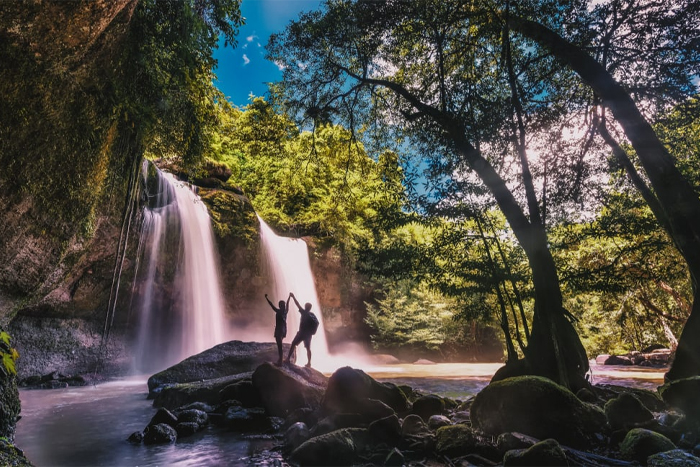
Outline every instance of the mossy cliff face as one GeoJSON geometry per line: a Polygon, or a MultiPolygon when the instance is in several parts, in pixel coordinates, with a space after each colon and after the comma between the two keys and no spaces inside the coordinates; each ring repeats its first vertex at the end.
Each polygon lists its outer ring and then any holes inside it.
{"type": "MultiPolygon", "coordinates": [[[[0,324],[14,323],[8,328],[21,355],[17,363],[19,374],[63,369],[34,366],[28,357],[38,342],[61,344],[47,337],[54,319],[79,319],[81,324],[68,327],[74,342],[95,342],[103,321],[111,283],[131,162],[137,153],[133,144],[133,133],[114,118],[114,101],[109,88],[136,0],[80,0],[71,2],[3,2],[0,8],[0,93],[0,158],[0,279],[0,324]]],[[[61,350],[67,362],[83,350],[74,347],[61,350]]]]}

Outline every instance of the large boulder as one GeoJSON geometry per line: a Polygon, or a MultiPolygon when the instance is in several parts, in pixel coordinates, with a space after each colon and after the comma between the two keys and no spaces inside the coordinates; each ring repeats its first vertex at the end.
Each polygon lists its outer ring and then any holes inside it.
{"type": "Polygon", "coordinates": [[[214,406],[224,401],[221,398],[221,391],[225,388],[240,381],[252,378],[252,373],[245,373],[216,379],[169,385],[161,388],[155,396],[153,403],[154,407],[163,407],[172,410],[187,404],[199,402],[214,406]]]}
{"type": "Polygon", "coordinates": [[[620,445],[620,452],[625,459],[632,460],[645,464],[648,457],[655,454],[673,450],[677,448],[672,441],[660,434],[653,431],[641,428],[634,428],[628,432],[626,436],[620,445]]]}
{"type": "Polygon", "coordinates": [[[681,410],[686,416],[695,421],[700,421],[700,397],[697,396],[700,394],[700,375],[688,378],[682,379],[670,382],[660,387],[659,392],[663,400],[672,407],[681,410]]]}
{"type": "Polygon", "coordinates": [[[322,405],[323,409],[330,413],[355,412],[364,399],[375,399],[381,401],[398,413],[406,412],[410,407],[408,400],[402,391],[395,384],[378,382],[361,370],[354,369],[350,367],[344,367],[337,370],[329,379],[327,389],[323,398],[322,405]]]}
{"type": "Polygon", "coordinates": [[[474,452],[477,444],[477,438],[472,428],[462,424],[440,427],[436,432],[436,445],[435,449],[437,453],[449,457],[456,457],[465,455],[474,452]]]}
{"type": "Polygon", "coordinates": [[[289,365],[278,367],[269,363],[264,363],[257,367],[252,376],[252,383],[259,396],[263,406],[269,415],[284,417],[296,409],[305,407],[318,408],[329,380],[321,373],[311,368],[305,368],[289,365]]]}
{"type": "MultiPolygon", "coordinates": [[[[279,358],[276,343],[268,343],[229,341],[190,357],[152,376],[148,380],[149,397],[154,397],[161,387],[176,384],[215,379],[253,371],[262,363],[275,361],[279,358]]],[[[288,350],[288,344],[284,344],[288,350]]]]}
{"type": "Polygon", "coordinates": [[[540,439],[554,438],[563,443],[576,447],[587,447],[589,436],[605,431],[607,426],[605,415],[601,409],[595,406],[581,401],[570,391],[546,378],[535,376],[519,376],[491,383],[476,396],[471,406],[471,419],[474,427],[488,434],[497,435],[508,432],[519,432],[540,439]]]}

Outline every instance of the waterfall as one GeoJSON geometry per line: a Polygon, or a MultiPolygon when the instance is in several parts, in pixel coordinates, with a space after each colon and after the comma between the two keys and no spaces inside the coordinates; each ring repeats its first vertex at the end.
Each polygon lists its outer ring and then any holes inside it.
{"type": "Polygon", "coordinates": [[[144,266],[136,282],[134,303],[138,314],[138,333],[135,351],[135,369],[140,372],[159,371],[188,357],[225,341],[227,332],[217,259],[210,219],[206,207],[189,184],[178,181],[173,175],[155,169],[154,183],[149,183],[149,203],[145,211],[142,232],[144,245],[142,262],[144,266]]]}
{"type": "MultiPolygon", "coordinates": [[[[278,236],[260,217],[261,239],[264,257],[274,286],[268,293],[270,299],[276,306],[279,300],[286,300],[291,291],[303,307],[306,302],[313,304],[311,310],[318,317],[320,324],[318,331],[313,337],[311,342],[312,358],[312,366],[318,369],[327,367],[332,359],[329,353],[322,316],[313,276],[310,265],[307,244],[301,239],[296,239],[278,236]]],[[[288,331],[284,343],[290,343],[299,329],[300,314],[292,298],[290,302],[290,310],[287,317],[288,331]]],[[[297,364],[302,365],[306,363],[306,353],[302,343],[297,348],[297,364]]]]}

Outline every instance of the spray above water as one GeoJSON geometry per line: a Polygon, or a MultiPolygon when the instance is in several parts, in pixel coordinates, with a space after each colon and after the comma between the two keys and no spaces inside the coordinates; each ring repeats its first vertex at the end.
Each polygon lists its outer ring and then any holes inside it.
{"type": "Polygon", "coordinates": [[[137,371],[158,371],[226,340],[226,325],[219,273],[211,224],[207,209],[190,185],[179,181],[173,175],[156,170],[154,187],[155,193],[149,193],[149,206],[146,210],[142,233],[143,237],[144,268],[135,291],[138,297],[136,304],[139,318],[135,365],[137,371]]]}
{"type": "MultiPolygon", "coordinates": [[[[320,324],[318,331],[313,337],[311,342],[312,358],[312,366],[317,369],[324,368],[331,360],[324,328],[322,315],[310,264],[307,244],[303,240],[278,236],[259,216],[261,239],[263,252],[268,272],[274,288],[269,293],[269,297],[275,304],[280,300],[286,300],[290,292],[294,293],[302,307],[307,302],[312,304],[311,311],[318,317],[320,324]]],[[[292,299],[287,319],[288,331],[284,343],[290,343],[299,328],[300,314],[292,299]]],[[[307,361],[304,348],[301,343],[297,350],[297,364],[303,364],[307,361]]]]}

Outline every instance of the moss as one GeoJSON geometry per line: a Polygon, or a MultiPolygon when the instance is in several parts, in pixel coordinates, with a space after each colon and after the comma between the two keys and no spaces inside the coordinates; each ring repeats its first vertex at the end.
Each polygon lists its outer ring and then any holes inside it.
{"type": "Polygon", "coordinates": [[[582,402],[569,390],[546,378],[535,376],[519,376],[491,383],[476,396],[471,407],[471,414],[473,425],[487,433],[496,435],[506,432],[520,432],[540,439],[553,438],[570,445],[585,447],[589,435],[606,430],[606,418],[602,410],[594,405],[582,402]]]}
{"type": "Polygon", "coordinates": [[[507,452],[504,457],[503,462],[503,466],[557,466],[568,465],[567,458],[565,453],[557,441],[553,439],[548,439],[535,444],[528,449],[512,450],[507,452]]]}
{"type": "Polygon", "coordinates": [[[200,189],[200,196],[207,205],[210,213],[215,234],[221,238],[235,238],[240,239],[248,246],[256,245],[259,238],[259,224],[255,211],[247,198],[229,191],[200,189]]]}
{"type": "Polygon", "coordinates": [[[439,428],[436,432],[436,450],[439,454],[451,457],[464,455],[472,451],[475,444],[476,440],[473,430],[465,425],[459,424],[439,428]]]}
{"type": "Polygon", "coordinates": [[[620,445],[620,452],[625,459],[632,460],[645,464],[648,457],[654,454],[675,449],[677,447],[666,437],[653,431],[641,428],[635,428],[629,431],[620,445]]]}

